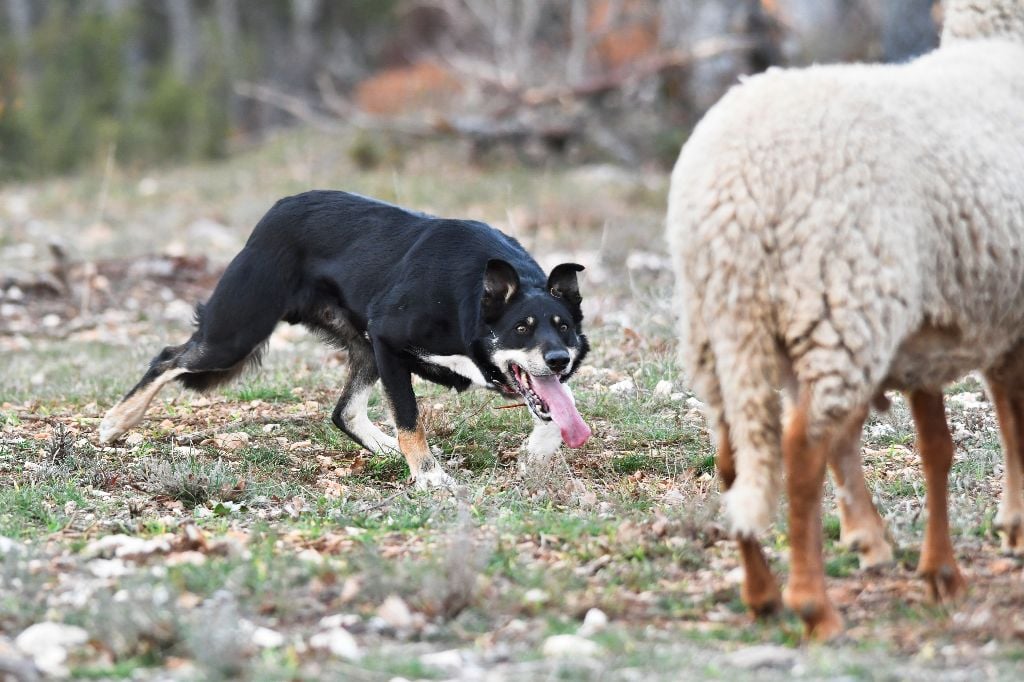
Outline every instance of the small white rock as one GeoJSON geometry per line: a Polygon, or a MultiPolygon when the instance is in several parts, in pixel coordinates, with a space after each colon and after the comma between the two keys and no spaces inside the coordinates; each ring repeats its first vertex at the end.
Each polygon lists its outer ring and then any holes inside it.
{"type": "Polygon", "coordinates": [[[635,384],[631,378],[627,378],[613,384],[609,387],[609,391],[613,394],[618,395],[623,395],[631,393],[635,391],[635,384]]]}
{"type": "Polygon", "coordinates": [[[667,380],[660,380],[655,387],[654,394],[660,397],[669,397],[672,395],[673,383],[667,380]]]}
{"type": "Polygon", "coordinates": [[[438,668],[450,673],[457,672],[463,668],[465,661],[461,651],[456,649],[451,649],[443,651],[435,652],[422,655],[419,659],[420,663],[429,667],[438,668]]]}
{"type": "Polygon", "coordinates": [[[791,668],[796,662],[798,655],[796,651],[784,647],[772,645],[759,645],[747,647],[733,652],[726,657],[726,661],[733,666],[749,670],[764,668],[791,668]]]}
{"type": "Polygon", "coordinates": [[[62,677],[69,673],[64,665],[70,650],[86,643],[89,638],[87,631],[79,627],[53,622],[42,622],[30,626],[17,636],[15,646],[23,653],[31,657],[38,668],[45,674],[62,677]]]}
{"type": "Polygon", "coordinates": [[[10,554],[21,553],[24,549],[23,545],[5,536],[0,536],[0,556],[10,554]]]}
{"type": "Polygon", "coordinates": [[[523,598],[523,602],[530,604],[541,604],[548,601],[549,597],[549,594],[543,590],[537,588],[533,588],[524,593],[523,598]]]}
{"type": "Polygon", "coordinates": [[[98,558],[89,562],[87,566],[90,572],[95,576],[99,578],[112,578],[121,577],[133,573],[134,569],[123,560],[118,558],[110,559],[104,559],[98,558]]]}
{"type": "Polygon", "coordinates": [[[362,656],[355,638],[344,628],[338,627],[318,633],[309,639],[310,646],[316,649],[325,649],[338,658],[355,661],[362,656]]]}
{"type": "Polygon", "coordinates": [[[143,435],[138,432],[132,432],[126,436],[125,441],[124,441],[127,446],[132,447],[140,445],[145,440],[143,435]]]}
{"type": "Polygon", "coordinates": [[[666,492],[662,497],[663,503],[667,505],[683,505],[687,503],[687,498],[681,491],[676,488],[673,488],[666,492]]]}
{"type": "Polygon", "coordinates": [[[355,614],[333,614],[323,617],[319,622],[319,628],[325,630],[339,628],[349,628],[359,623],[360,617],[355,614]]]}
{"type": "Polygon", "coordinates": [[[251,640],[254,645],[259,648],[276,648],[282,646],[285,641],[284,635],[276,631],[258,625],[252,632],[251,640]]]}
{"type": "Polygon", "coordinates": [[[577,635],[584,637],[589,637],[603,630],[607,627],[609,620],[606,614],[601,610],[597,608],[591,608],[586,613],[581,626],[577,631],[577,635]]]}
{"type": "Polygon", "coordinates": [[[542,647],[542,654],[549,658],[590,658],[598,656],[601,652],[601,647],[596,643],[581,636],[570,634],[548,636],[542,647]]]}
{"type": "Polygon", "coordinates": [[[414,620],[412,613],[404,601],[399,597],[395,595],[388,596],[377,610],[377,616],[379,617],[390,626],[396,630],[406,630],[412,628],[414,620]]]}
{"type": "Polygon", "coordinates": [[[214,443],[217,448],[230,451],[241,449],[247,446],[250,440],[250,435],[245,432],[231,432],[227,433],[218,434],[214,436],[214,443]]]}
{"type": "Polygon", "coordinates": [[[170,551],[171,547],[167,537],[156,537],[147,539],[121,534],[112,534],[99,539],[86,546],[81,553],[83,558],[102,557],[132,558],[143,557],[158,553],[166,553],[170,551]]]}

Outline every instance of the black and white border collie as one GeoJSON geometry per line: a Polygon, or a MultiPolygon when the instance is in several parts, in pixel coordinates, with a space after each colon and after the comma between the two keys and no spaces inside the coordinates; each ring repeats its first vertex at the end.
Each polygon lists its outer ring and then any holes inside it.
{"type": "Polygon", "coordinates": [[[164,348],[136,386],[106,414],[100,425],[100,442],[111,443],[140,421],[152,399],[165,383],[176,379],[188,388],[204,391],[236,377],[249,363],[258,362],[265,343],[279,321],[302,324],[349,352],[349,376],[332,415],[333,423],[360,445],[376,453],[400,450],[418,487],[450,485],[453,480],[439,467],[427,443],[412,386],[412,374],[461,391],[476,385],[524,398],[536,422],[525,447],[530,462],[549,459],[562,443],[579,448],[590,435],[566,383],[588,352],[576,274],[584,268],[574,263],[559,264],[547,276],[517,241],[477,221],[437,218],[350,193],[338,191],[313,191],[281,199],[258,223],[241,252],[231,261],[207,303],[196,308],[196,330],[185,344],[164,348]],[[369,392],[379,378],[398,438],[384,433],[367,418],[369,392]]]}

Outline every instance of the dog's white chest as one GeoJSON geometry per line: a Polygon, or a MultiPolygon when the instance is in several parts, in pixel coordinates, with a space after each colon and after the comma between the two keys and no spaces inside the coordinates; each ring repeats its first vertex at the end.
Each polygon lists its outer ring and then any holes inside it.
{"type": "Polygon", "coordinates": [[[468,379],[474,384],[478,386],[485,387],[490,386],[475,363],[468,356],[462,355],[425,355],[421,357],[424,362],[445,368],[455,373],[468,379]]]}

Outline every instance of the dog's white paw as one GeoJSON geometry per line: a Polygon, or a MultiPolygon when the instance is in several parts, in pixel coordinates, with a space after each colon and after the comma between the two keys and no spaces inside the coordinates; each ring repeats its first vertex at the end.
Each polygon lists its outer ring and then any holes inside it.
{"type": "Polygon", "coordinates": [[[548,471],[552,468],[555,457],[555,452],[545,453],[538,453],[527,451],[521,454],[517,464],[520,475],[531,473],[548,471]]]}
{"type": "Polygon", "coordinates": [[[414,479],[414,485],[417,490],[428,490],[441,488],[454,489],[456,485],[456,481],[439,466],[435,466],[425,471],[421,471],[414,479]]]}
{"type": "Polygon", "coordinates": [[[99,427],[99,442],[104,445],[112,443],[122,436],[127,430],[116,416],[113,416],[108,413],[102,420],[99,427]]]}
{"type": "Polygon", "coordinates": [[[396,439],[385,434],[381,434],[379,438],[374,440],[371,444],[370,451],[377,455],[388,455],[400,453],[399,445],[396,439]]]}

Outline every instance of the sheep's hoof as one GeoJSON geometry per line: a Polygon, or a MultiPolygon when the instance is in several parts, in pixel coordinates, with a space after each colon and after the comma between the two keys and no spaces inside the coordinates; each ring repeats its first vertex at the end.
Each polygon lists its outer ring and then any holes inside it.
{"type": "Polygon", "coordinates": [[[786,602],[788,607],[796,613],[804,623],[806,639],[822,642],[830,640],[841,634],[844,628],[843,621],[835,607],[822,595],[811,594],[804,597],[798,596],[794,597],[792,592],[787,589],[786,602]]]}
{"type": "Polygon", "coordinates": [[[919,569],[919,573],[928,586],[929,595],[933,602],[941,604],[954,604],[965,595],[967,584],[955,563],[946,563],[934,568],[930,567],[919,569]]]}
{"type": "Polygon", "coordinates": [[[777,584],[766,564],[755,564],[747,566],[741,590],[741,598],[752,614],[758,618],[768,617],[777,614],[782,609],[782,598],[777,584]]]}
{"type": "Polygon", "coordinates": [[[894,555],[892,546],[881,529],[869,530],[856,531],[843,538],[842,543],[849,550],[857,553],[859,557],[859,565],[862,570],[892,563],[894,559],[894,555]]]}
{"type": "Polygon", "coordinates": [[[770,590],[760,594],[751,595],[744,589],[742,597],[744,602],[747,606],[751,613],[756,618],[767,618],[776,615],[781,611],[782,605],[782,599],[776,586],[772,585],[770,590]]]}
{"type": "Polygon", "coordinates": [[[1015,556],[1024,555],[1024,520],[1020,513],[998,515],[995,521],[994,527],[1001,540],[1001,548],[1004,553],[1015,556]]]}
{"type": "Polygon", "coordinates": [[[807,638],[815,641],[822,642],[832,640],[843,632],[844,626],[842,618],[831,604],[826,604],[824,610],[817,610],[809,617],[803,613],[799,613],[805,625],[805,633],[807,638]]]}

